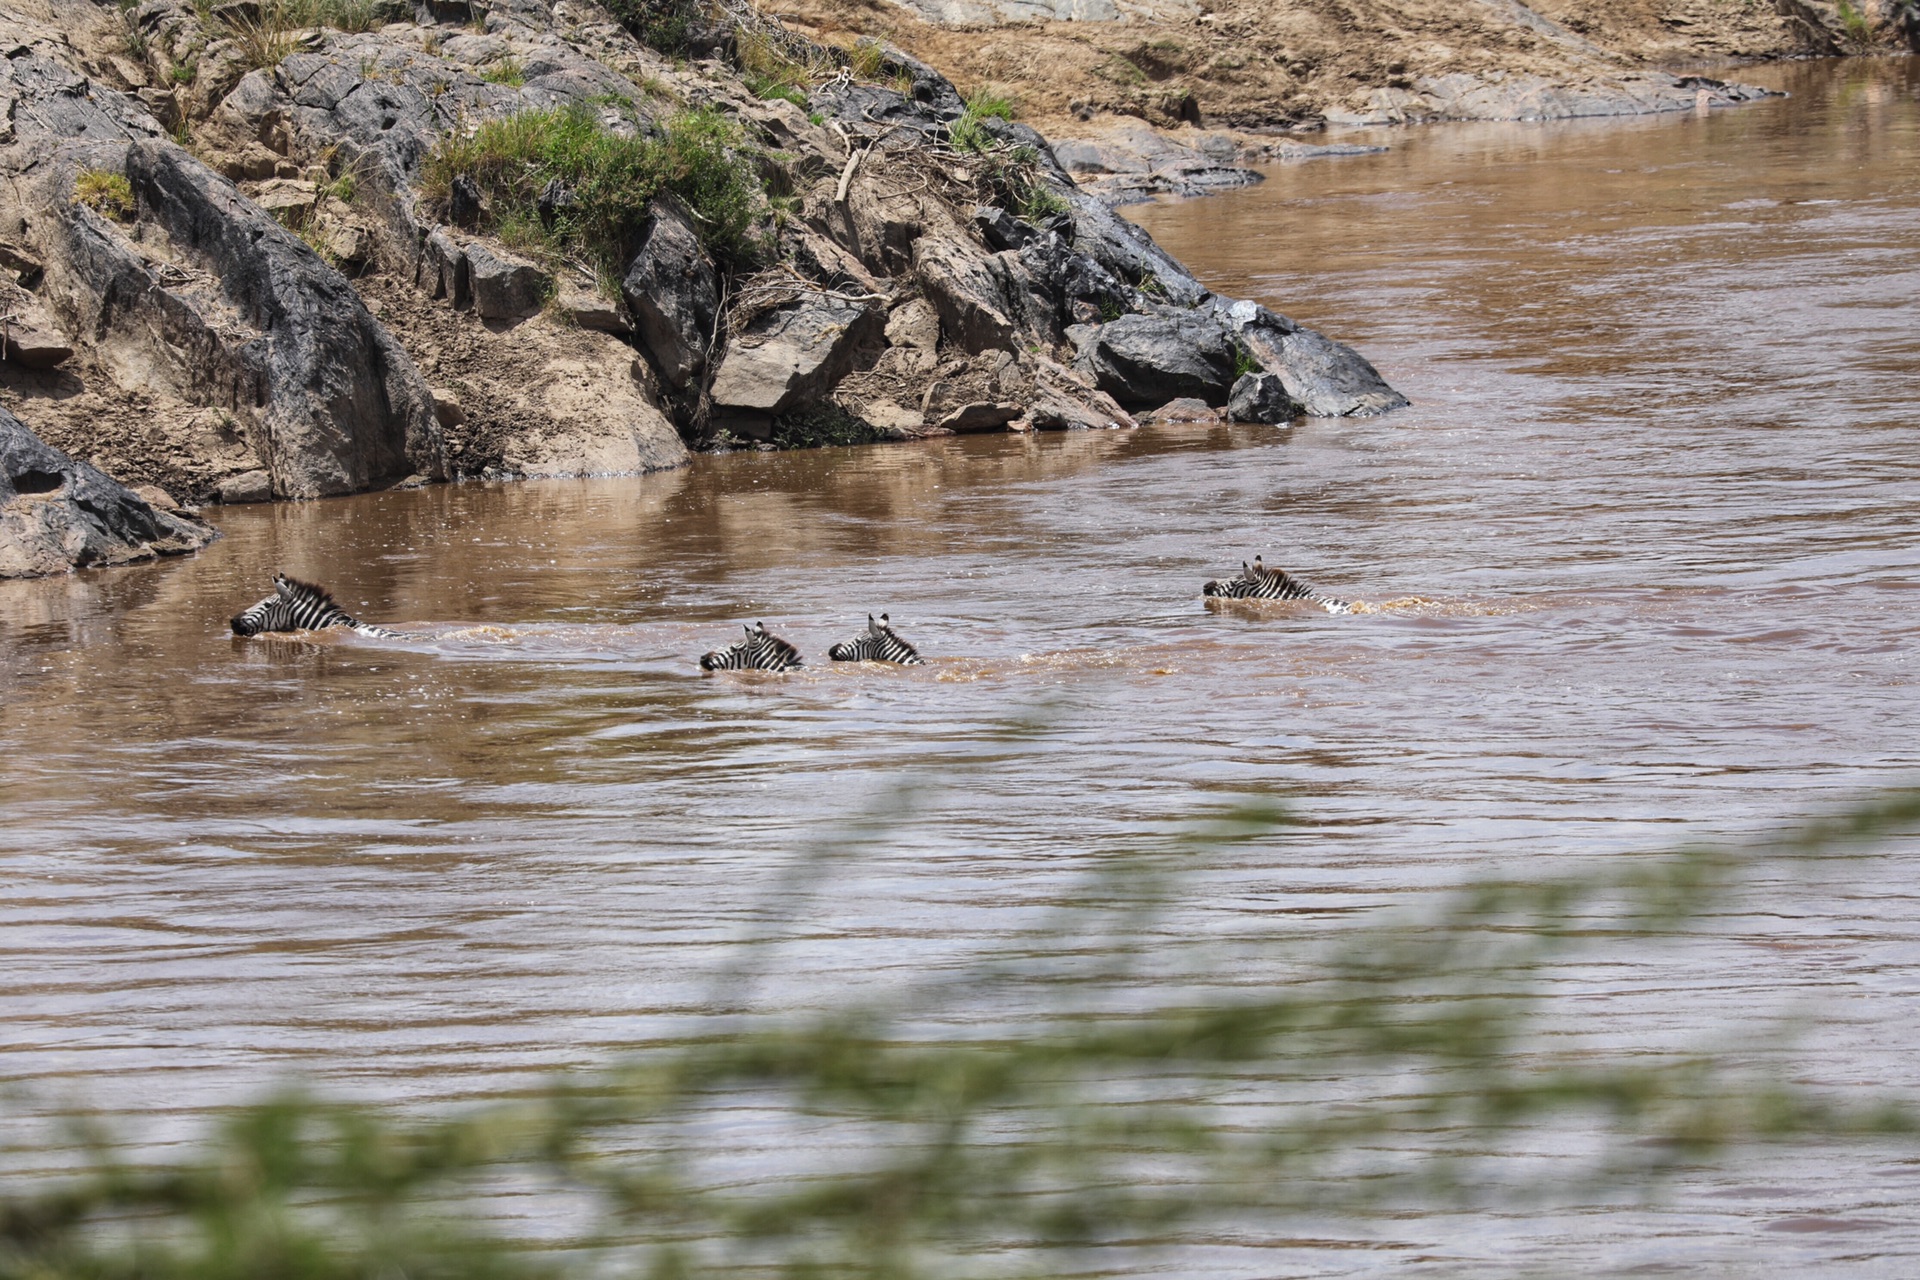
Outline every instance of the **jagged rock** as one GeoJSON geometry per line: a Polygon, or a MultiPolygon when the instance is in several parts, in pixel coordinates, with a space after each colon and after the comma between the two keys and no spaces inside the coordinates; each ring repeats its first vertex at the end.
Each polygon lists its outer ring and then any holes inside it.
{"type": "Polygon", "coordinates": [[[1123,316],[1076,338],[1084,340],[1074,365],[1123,406],[1155,406],[1189,395],[1211,404],[1223,404],[1234,379],[1235,349],[1227,328],[1213,313],[1168,311],[1159,314],[1123,316]]]}
{"type": "Polygon", "coordinates": [[[95,468],[45,444],[5,408],[0,408],[0,578],[56,573],[83,566],[118,564],[196,550],[217,537],[216,530],[196,520],[159,510],[95,468]]]}
{"type": "Polygon", "coordinates": [[[29,368],[42,369],[59,365],[72,357],[74,350],[67,338],[59,332],[38,302],[24,290],[0,283],[0,360],[29,368]]]}
{"type": "Polygon", "coordinates": [[[622,281],[622,292],[642,345],[667,383],[684,389],[705,366],[719,305],[718,275],[685,213],[670,201],[657,204],[652,222],[622,281]]]}
{"type": "Polygon", "coordinates": [[[468,245],[465,252],[474,311],[485,319],[517,320],[538,312],[544,305],[553,286],[552,278],[535,264],[492,249],[481,242],[468,245]]]}
{"type": "Polygon", "coordinates": [[[1230,394],[1227,409],[1228,420],[1235,422],[1277,424],[1289,422],[1303,411],[1286,389],[1284,380],[1278,373],[1247,373],[1235,382],[1230,394]]]}
{"type": "MultiPolygon", "coordinates": [[[[149,210],[177,245],[189,245],[227,300],[260,335],[228,353],[235,372],[254,381],[248,396],[264,426],[255,443],[280,495],[301,497],[362,491],[414,472],[440,477],[445,471],[429,390],[401,348],[367,310],[349,283],[289,232],[262,214],[250,213],[234,188],[170,142],[143,142],[128,150],[126,173],[142,208],[149,210]]],[[[137,307],[119,306],[121,324],[138,324],[137,307]]],[[[130,265],[119,254],[114,276],[130,265]]]]}
{"type": "Polygon", "coordinates": [[[344,269],[356,270],[366,266],[371,257],[372,247],[368,234],[359,227],[348,225],[326,226],[323,242],[327,254],[335,265],[344,269]]]}
{"type": "Polygon", "coordinates": [[[436,229],[425,237],[417,281],[435,299],[446,299],[455,310],[466,310],[472,306],[471,275],[465,249],[443,230],[436,229]]]}
{"type": "Polygon", "coordinates": [[[436,418],[443,428],[463,425],[467,420],[467,416],[457,396],[450,390],[438,387],[430,389],[436,418]]]}
{"type": "Polygon", "coordinates": [[[880,335],[883,313],[871,304],[849,302],[822,295],[809,295],[798,302],[757,317],[726,348],[709,392],[719,418],[746,426],[764,425],[771,417],[796,405],[821,396],[849,369],[858,347],[880,335]]]}
{"type": "Polygon", "coordinates": [[[1158,246],[1143,229],[1119,216],[1096,196],[1076,190],[1066,196],[1073,212],[1073,247],[1094,261],[1113,277],[1140,292],[1144,303],[1164,302],[1183,307],[1196,307],[1212,295],[1189,271],[1158,246]]]}
{"type": "Polygon", "coordinates": [[[1005,258],[984,254],[968,243],[924,237],[913,244],[914,277],[938,313],[946,340],[971,353],[1014,346],[1020,329],[1014,318],[1021,310],[1014,299],[1026,293],[1025,281],[1013,279],[1005,258]]]}
{"type": "Polygon", "coordinates": [[[307,181],[284,179],[274,179],[265,183],[253,196],[254,202],[283,225],[296,230],[305,227],[313,215],[319,198],[316,184],[307,181]]]}
{"type": "Polygon", "coordinates": [[[1034,390],[1025,419],[1012,425],[1015,429],[1068,430],[1133,428],[1137,422],[1107,394],[1098,390],[1085,375],[1041,356],[1034,361],[1034,390]]]}
{"type": "Polygon", "coordinates": [[[982,401],[965,404],[941,417],[936,425],[942,430],[959,434],[1001,430],[1023,414],[1022,405],[1009,402],[982,401]]]}
{"type": "Polygon", "coordinates": [[[1176,399],[1138,416],[1139,424],[1146,425],[1214,424],[1223,420],[1223,414],[1220,409],[1210,406],[1203,400],[1190,397],[1176,399]]]}
{"type": "Polygon", "coordinates": [[[973,221],[988,246],[996,251],[1018,250],[1044,235],[1041,229],[1015,217],[1004,208],[985,206],[976,208],[973,214],[973,221]]]}
{"type": "Polygon", "coordinates": [[[448,204],[448,219],[456,226],[470,230],[476,225],[482,212],[482,196],[477,184],[469,174],[459,174],[452,179],[448,204]]]}

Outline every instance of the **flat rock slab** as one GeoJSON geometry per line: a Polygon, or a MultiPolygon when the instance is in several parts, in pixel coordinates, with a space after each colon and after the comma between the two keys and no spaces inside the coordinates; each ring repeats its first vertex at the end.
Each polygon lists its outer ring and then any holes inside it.
{"type": "Polygon", "coordinates": [[[817,295],[758,317],[728,347],[712,382],[711,399],[718,408],[775,415],[805,400],[823,394],[848,369],[857,344],[877,334],[884,324],[883,314],[871,305],[817,295]]]}
{"type": "Polygon", "coordinates": [[[95,468],[45,444],[8,411],[0,407],[0,578],[52,574],[81,567],[127,563],[197,550],[218,536],[212,527],[181,515],[162,511],[95,468]]]}

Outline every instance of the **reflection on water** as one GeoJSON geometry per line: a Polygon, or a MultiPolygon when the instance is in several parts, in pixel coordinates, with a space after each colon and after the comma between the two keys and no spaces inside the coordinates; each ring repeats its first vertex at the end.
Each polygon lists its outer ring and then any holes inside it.
{"type": "MultiPolygon", "coordinates": [[[[702,1027],[726,944],[773,910],[786,855],[906,787],[916,812],[809,904],[760,1000],[802,1010],[934,975],[1027,926],[1106,852],[1164,844],[1187,818],[1247,792],[1286,799],[1304,823],[1207,871],[1182,928],[1228,936],[1405,901],[1462,876],[1762,829],[1916,772],[1920,491],[1920,74],[1911,62],[1784,71],[1793,99],[1695,118],[1395,132],[1388,155],[1279,170],[1264,188],[1135,215],[1225,292],[1252,294],[1363,347],[1417,407],[1380,420],[936,441],[879,449],[701,459],[690,471],[635,480],[453,487],[217,514],[226,538],[190,562],[0,586],[0,761],[6,1075],[45,1100],[77,1095],[129,1116],[162,1147],[221,1105],[299,1071],[340,1092],[427,1103],[505,1093],[529,1076],[702,1027]],[[404,636],[236,640],[224,625],[279,569],[326,583],[352,613],[404,636]],[[1202,606],[1198,586],[1257,553],[1362,608],[1342,618],[1312,609],[1202,606]],[[788,677],[698,676],[694,658],[759,620],[800,646],[810,666],[788,677]],[[930,661],[905,670],[829,665],[824,650],[884,609],[930,661]]],[[[1430,1250],[1472,1268],[1670,1267],[1683,1274],[1911,1275],[1920,1223],[1888,1163],[1807,1152],[1684,1179],[1668,1208],[1627,1214],[1605,1204],[1508,1221],[1441,1215],[1382,1225],[1364,1250],[1275,1237],[1209,1247],[1209,1274],[1376,1274],[1430,1250]]],[[[1915,1087],[1920,905],[1894,858],[1839,891],[1782,897],[1777,914],[1710,921],[1703,965],[1683,973],[1625,956],[1582,988],[1583,1034],[1607,1046],[1725,1026],[1812,998],[1827,1018],[1807,1078],[1915,1087]]]]}

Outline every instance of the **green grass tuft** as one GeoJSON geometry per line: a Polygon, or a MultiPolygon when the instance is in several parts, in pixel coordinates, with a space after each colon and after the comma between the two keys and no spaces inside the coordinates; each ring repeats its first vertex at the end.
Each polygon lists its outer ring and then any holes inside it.
{"type": "Polygon", "coordinates": [[[507,54],[480,71],[479,76],[484,81],[514,87],[518,87],[524,84],[526,79],[524,65],[519,58],[511,54],[507,54]]]}
{"type": "Polygon", "coordinates": [[[654,198],[671,193],[686,205],[706,249],[726,267],[743,267],[755,262],[764,250],[764,237],[755,232],[768,213],[753,154],[732,120],[710,108],[680,112],[667,120],[659,136],[629,136],[609,129],[585,106],[528,109],[484,122],[469,135],[445,137],[424,162],[422,184],[427,198],[444,209],[454,177],[465,174],[479,186],[489,210],[487,227],[519,248],[537,252],[584,254],[599,271],[621,272],[654,198]],[[537,206],[543,190],[556,179],[571,193],[572,203],[550,226],[541,221],[537,206]]]}
{"type": "Polygon", "coordinates": [[[100,169],[90,169],[81,172],[76,178],[73,199],[75,203],[85,204],[104,216],[115,221],[126,222],[133,218],[137,206],[129,181],[124,174],[100,169]]]}

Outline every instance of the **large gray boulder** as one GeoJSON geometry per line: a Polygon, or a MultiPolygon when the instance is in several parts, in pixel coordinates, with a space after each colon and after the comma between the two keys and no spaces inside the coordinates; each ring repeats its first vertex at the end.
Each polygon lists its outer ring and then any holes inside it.
{"type": "Polygon", "coordinates": [[[634,322],[638,342],[662,376],[673,388],[684,389],[705,366],[719,305],[719,283],[716,269],[701,247],[691,222],[674,202],[663,199],[655,204],[652,221],[622,281],[622,294],[634,322]]]}
{"type": "Polygon", "coordinates": [[[824,398],[830,387],[852,368],[854,357],[863,345],[879,341],[885,322],[885,311],[873,304],[851,302],[825,295],[813,294],[756,318],[730,343],[715,374],[709,394],[720,424],[753,433],[771,424],[772,418],[791,408],[824,398]]]}
{"type": "Polygon", "coordinates": [[[1286,394],[1308,414],[1316,417],[1372,416],[1409,405],[1409,401],[1385,382],[1374,367],[1356,351],[1250,301],[1240,301],[1219,311],[1241,346],[1266,371],[1279,376],[1286,394]]]}
{"type": "Polygon", "coordinates": [[[1125,408],[1153,407],[1181,397],[1195,397],[1211,405],[1224,404],[1235,378],[1235,347],[1227,326],[1211,311],[1181,312],[1169,309],[1156,314],[1126,315],[1100,326],[1073,331],[1081,349],[1074,365],[1125,408]]]}
{"type": "Polygon", "coordinates": [[[427,388],[400,347],[373,318],[344,276],[234,186],[167,138],[140,102],[99,85],[48,55],[59,47],[43,40],[0,60],[0,101],[10,102],[8,133],[0,150],[0,221],[44,267],[34,287],[36,299],[62,332],[87,348],[94,376],[157,398],[217,410],[233,422],[279,497],[357,492],[412,475],[442,476],[440,436],[427,388]],[[117,211],[127,227],[75,198],[77,178],[86,170],[125,178],[133,209],[117,211]]]}
{"type": "Polygon", "coordinates": [[[0,408],[0,578],[51,574],[86,566],[120,564],[197,550],[218,535],[210,526],[183,516],[160,511],[99,470],[45,444],[5,408],[0,408]]]}

